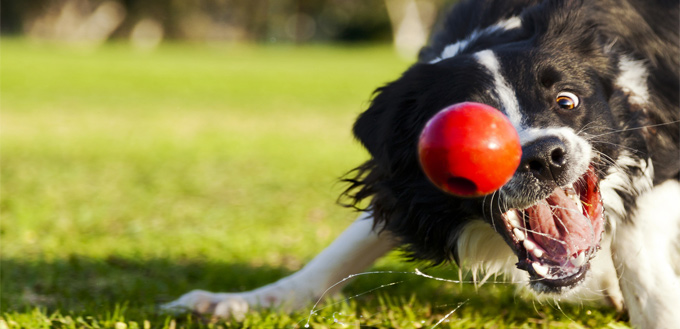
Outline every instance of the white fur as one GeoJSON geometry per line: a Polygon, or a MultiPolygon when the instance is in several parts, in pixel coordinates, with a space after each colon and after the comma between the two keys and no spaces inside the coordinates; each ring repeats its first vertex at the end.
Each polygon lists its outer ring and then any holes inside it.
{"type": "Polygon", "coordinates": [[[471,34],[464,39],[456,42],[445,47],[439,56],[428,63],[434,64],[457,55],[463,51],[468,45],[478,39],[479,37],[484,36],[503,30],[509,30],[521,27],[521,19],[518,17],[511,17],[511,18],[504,20],[483,29],[474,30],[471,34]]]}
{"type": "Polygon", "coordinates": [[[501,73],[501,68],[498,59],[492,50],[484,50],[474,54],[474,56],[478,62],[487,69],[494,79],[494,90],[490,91],[494,93],[502,107],[501,110],[506,114],[513,125],[518,131],[523,130],[523,119],[516,94],[514,90],[505,79],[501,73]]]}
{"type": "Polygon", "coordinates": [[[680,328],[680,280],[677,260],[679,256],[678,241],[680,237],[680,184],[676,181],[667,181],[639,197],[637,210],[633,221],[620,223],[616,231],[612,246],[614,263],[619,274],[621,286],[633,325],[640,328],[680,328]]]}
{"type": "Polygon", "coordinates": [[[600,183],[600,187],[603,200],[607,213],[610,218],[610,225],[614,226],[625,218],[628,210],[616,191],[618,190],[638,196],[651,189],[653,185],[654,170],[652,164],[642,159],[636,160],[629,151],[623,150],[616,161],[614,166],[610,167],[605,177],[600,183]],[[622,168],[634,167],[641,169],[644,174],[639,177],[634,177],[622,168]]]}
{"type": "Polygon", "coordinates": [[[621,71],[615,83],[619,87],[625,92],[630,94],[629,101],[634,104],[641,105],[646,105],[649,101],[649,94],[647,84],[647,80],[649,73],[643,61],[637,61],[627,57],[623,57],[620,61],[618,66],[621,71]]]}
{"type": "Polygon", "coordinates": [[[516,262],[516,257],[511,249],[499,233],[494,230],[489,224],[479,220],[474,220],[465,225],[457,240],[457,255],[462,267],[468,270],[472,271],[475,281],[478,274],[486,274],[485,278],[496,273],[505,274],[514,282],[519,282],[523,278],[525,283],[527,277],[526,272],[517,269],[514,265],[516,262]]]}
{"type": "Polygon", "coordinates": [[[362,270],[370,265],[377,259],[395,247],[398,243],[387,233],[377,234],[373,227],[373,221],[369,213],[364,213],[351,225],[327,248],[318,255],[301,270],[272,284],[251,291],[239,293],[215,293],[199,290],[192,291],[182,296],[177,300],[162,306],[164,310],[173,311],[193,310],[202,313],[212,313],[217,316],[226,317],[242,318],[251,307],[269,307],[276,306],[286,310],[298,309],[325,294],[332,294],[338,291],[346,282],[345,278],[362,270]]]}

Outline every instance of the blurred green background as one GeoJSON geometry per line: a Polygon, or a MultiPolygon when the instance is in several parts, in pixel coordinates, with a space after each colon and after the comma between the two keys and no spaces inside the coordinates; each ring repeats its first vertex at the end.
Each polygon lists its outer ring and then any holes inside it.
{"type": "Polygon", "coordinates": [[[113,39],[127,39],[136,47],[142,49],[153,49],[163,40],[189,40],[193,42],[256,42],[260,43],[357,42],[388,42],[393,40],[400,52],[410,56],[424,43],[440,9],[451,4],[453,0],[173,0],[34,0],[28,1],[8,0],[3,2],[0,22],[3,34],[25,35],[33,39],[52,40],[91,46],[113,39]]]}
{"type": "MultiPolygon", "coordinates": [[[[154,1],[35,0],[2,2],[0,57],[0,328],[139,328],[300,327],[306,323],[311,307],[291,315],[271,310],[250,314],[243,323],[190,314],[173,316],[157,312],[156,306],[192,289],[244,292],[296,271],[333,240],[357,215],[335,204],[344,187],[339,178],[369,157],[349,132],[354,119],[368,104],[374,89],[400,76],[425,41],[439,10],[449,5],[446,1],[374,0],[275,1],[259,0],[154,1]]],[[[548,302],[541,304],[520,298],[501,278],[478,289],[473,283],[453,284],[402,273],[381,273],[359,277],[343,293],[310,318],[313,327],[467,328],[537,327],[541,328],[626,327],[619,315],[609,308],[548,302]]],[[[371,270],[413,272],[415,268],[449,279],[458,279],[458,269],[450,265],[428,270],[424,264],[403,262],[398,252],[382,260],[371,270]]]]}

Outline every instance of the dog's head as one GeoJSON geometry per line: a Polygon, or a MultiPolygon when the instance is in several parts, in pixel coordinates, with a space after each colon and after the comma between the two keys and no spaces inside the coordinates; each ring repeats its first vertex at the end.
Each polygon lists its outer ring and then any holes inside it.
{"type": "Polygon", "coordinates": [[[363,166],[354,182],[355,198],[374,197],[371,206],[377,221],[384,221],[386,229],[401,237],[413,256],[439,262],[456,257],[456,241],[466,224],[479,217],[493,226],[518,257],[517,266],[530,274],[534,290],[556,292],[575,285],[585,277],[591,259],[599,247],[605,224],[599,182],[617,155],[617,134],[606,134],[616,126],[615,110],[623,101],[616,92],[615,79],[618,73],[618,58],[600,37],[581,6],[575,2],[547,2],[492,24],[476,29],[466,38],[447,42],[438,42],[422,51],[420,60],[395,81],[378,90],[369,109],[360,116],[354,127],[355,134],[372,155],[372,159],[363,166]],[[476,199],[457,198],[437,190],[426,178],[419,166],[417,150],[418,136],[429,118],[446,106],[467,101],[485,103],[504,112],[518,131],[523,152],[520,166],[510,181],[494,194],[476,199]]]}

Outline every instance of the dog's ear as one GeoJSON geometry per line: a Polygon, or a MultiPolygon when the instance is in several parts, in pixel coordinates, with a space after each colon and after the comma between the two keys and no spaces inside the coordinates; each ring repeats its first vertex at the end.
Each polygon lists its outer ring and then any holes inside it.
{"type": "MultiPolygon", "coordinates": [[[[412,66],[398,79],[376,90],[374,96],[368,109],[360,115],[354,125],[353,130],[355,136],[364,146],[378,164],[390,168],[408,169],[408,165],[417,164],[416,158],[418,137],[427,120],[444,107],[450,105],[455,98],[451,90],[461,90],[465,93],[470,91],[465,79],[450,79],[455,76],[460,75],[460,68],[444,67],[438,67],[425,63],[417,63],[412,66]]],[[[461,61],[459,67],[465,67],[470,64],[461,61]]]]}
{"type": "Polygon", "coordinates": [[[417,135],[413,136],[414,132],[420,132],[418,125],[422,125],[421,110],[416,110],[419,97],[424,97],[417,92],[420,88],[428,89],[424,82],[423,65],[415,64],[398,79],[376,90],[369,108],[359,116],[353,127],[353,132],[355,136],[364,146],[378,163],[389,166],[393,157],[403,158],[410,149],[415,150],[417,143],[417,135]]]}
{"type": "Polygon", "coordinates": [[[393,82],[375,90],[369,108],[358,117],[353,127],[353,132],[355,136],[364,146],[368,150],[372,157],[380,162],[387,157],[385,142],[389,139],[391,134],[388,129],[392,124],[392,118],[396,110],[394,97],[398,97],[395,89],[397,89],[397,82],[393,82]]]}

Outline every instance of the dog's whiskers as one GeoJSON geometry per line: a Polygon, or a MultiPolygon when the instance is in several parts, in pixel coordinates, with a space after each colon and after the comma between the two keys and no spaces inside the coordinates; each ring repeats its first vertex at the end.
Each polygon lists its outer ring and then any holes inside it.
{"type": "Polygon", "coordinates": [[[622,148],[630,151],[633,153],[639,153],[641,152],[633,148],[623,145],[619,143],[615,143],[603,141],[594,140],[590,140],[591,143],[604,144],[610,145],[622,148]]]}
{"type": "Polygon", "coordinates": [[[586,137],[587,140],[591,140],[590,139],[599,137],[613,134],[638,130],[657,127],[675,124],[680,122],[680,120],[676,120],[674,121],[650,125],[646,125],[638,127],[620,129],[612,130],[612,131],[596,135],[590,135],[586,137]]]}

